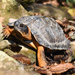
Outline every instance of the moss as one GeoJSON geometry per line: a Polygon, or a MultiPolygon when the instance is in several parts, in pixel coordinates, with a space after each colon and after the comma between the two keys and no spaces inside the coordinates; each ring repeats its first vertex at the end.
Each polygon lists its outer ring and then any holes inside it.
{"type": "Polygon", "coordinates": [[[34,62],[36,62],[36,52],[32,50],[28,49],[27,51],[24,50],[19,53],[22,54],[26,56],[31,59],[32,64],[34,62]]]}
{"type": "Polygon", "coordinates": [[[19,3],[14,0],[2,0],[2,2],[0,2],[0,16],[4,17],[4,22],[5,24],[8,23],[9,18],[19,18],[26,14],[27,14],[27,12],[19,3]]]}

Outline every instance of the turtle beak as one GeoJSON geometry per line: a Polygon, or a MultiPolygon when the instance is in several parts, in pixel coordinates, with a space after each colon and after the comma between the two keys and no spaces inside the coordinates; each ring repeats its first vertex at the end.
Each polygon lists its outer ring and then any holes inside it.
{"type": "Polygon", "coordinates": [[[10,23],[6,24],[9,26],[14,26],[14,22],[12,22],[10,23]]]}

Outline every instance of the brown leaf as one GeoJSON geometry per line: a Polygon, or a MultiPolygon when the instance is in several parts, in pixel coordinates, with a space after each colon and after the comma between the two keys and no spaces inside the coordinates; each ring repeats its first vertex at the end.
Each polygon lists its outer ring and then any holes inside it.
{"type": "Polygon", "coordinates": [[[12,56],[12,57],[23,64],[30,65],[31,64],[31,60],[27,57],[21,54],[19,54],[12,56]]]}
{"type": "Polygon", "coordinates": [[[71,69],[75,68],[75,66],[71,63],[63,63],[65,64],[60,64],[53,66],[48,66],[48,68],[37,68],[36,71],[43,74],[47,74],[48,71],[52,72],[52,74],[60,74],[65,72],[69,70],[70,69],[71,69]]]}

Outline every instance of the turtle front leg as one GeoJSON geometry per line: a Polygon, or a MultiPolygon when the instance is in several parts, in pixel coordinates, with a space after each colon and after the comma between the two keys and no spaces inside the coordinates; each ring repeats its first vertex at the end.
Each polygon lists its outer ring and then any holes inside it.
{"type": "Polygon", "coordinates": [[[40,67],[46,67],[47,66],[47,62],[45,58],[44,49],[44,47],[40,45],[39,44],[35,39],[32,34],[32,40],[37,49],[38,49],[37,54],[38,63],[40,67]]]}
{"type": "Polygon", "coordinates": [[[10,26],[3,26],[6,28],[3,28],[3,34],[4,38],[7,37],[5,38],[9,37],[9,36],[14,30],[15,29],[8,27],[10,26]]]}
{"type": "Polygon", "coordinates": [[[44,49],[44,47],[42,46],[38,46],[37,59],[38,57],[38,63],[40,67],[46,67],[47,66],[47,62],[45,58],[44,49]]]}

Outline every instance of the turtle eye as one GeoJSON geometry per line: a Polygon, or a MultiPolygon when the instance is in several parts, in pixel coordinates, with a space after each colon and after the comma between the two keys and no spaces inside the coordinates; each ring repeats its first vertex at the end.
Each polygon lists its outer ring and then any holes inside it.
{"type": "Polygon", "coordinates": [[[21,24],[20,23],[20,27],[23,27],[25,25],[21,24]]]}

